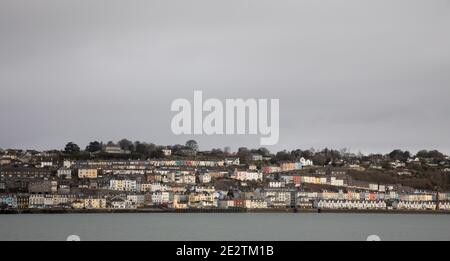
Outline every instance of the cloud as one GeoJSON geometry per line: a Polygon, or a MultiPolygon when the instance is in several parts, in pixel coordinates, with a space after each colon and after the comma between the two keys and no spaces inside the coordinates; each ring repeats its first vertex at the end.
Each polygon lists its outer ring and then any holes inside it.
{"type": "MultiPolygon", "coordinates": [[[[322,147],[348,147],[369,152],[390,150],[397,147],[406,149],[435,148],[450,152],[448,112],[450,92],[450,36],[447,32],[450,25],[448,1],[439,0],[427,1],[342,1],[208,1],[204,0],[184,1],[73,1],[39,0],[35,1],[7,0],[0,4],[0,89],[0,146],[7,147],[61,148],[67,141],[72,140],[84,145],[92,139],[115,140],[125,137],[163,144],[182,143],[192,137],[176,137],[170,133],[170,103],[178,97],[191,99],[194,89],[202,89],[208,98],[280,98],[281,124],[280,143],[272,149],[322,147]]],[[[258,137],[200,137],[195,137],[203,148],[231,146],[258,147],[258,137]]]]}

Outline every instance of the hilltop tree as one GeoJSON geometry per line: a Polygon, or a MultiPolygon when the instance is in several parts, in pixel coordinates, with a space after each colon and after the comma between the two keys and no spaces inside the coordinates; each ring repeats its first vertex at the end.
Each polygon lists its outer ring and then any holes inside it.
{"type": "Polygon", "coordinates": [[[267,148],[263,147],[259,148],[257,151],[259,152],[257,153],[263,156],[270,156],[270,152],[267,148]]]}
{"type": "Polygon", "coordinates": [[[245,147],[241,147],[238,149],[237,156],[238,156],[241,163],[243,164],[247,164],[250,159],[251,155],[251,153],[249,149],[245,147]]]}
{"type": "Polygon", "coordinates": [[[135,152],[149,156],[153,150],[154,151],[156,148],[156,146],[154,144],[150,143],[151,144],[144,142],[137,141],[134,143],[135,151],[135,152]]]}
{"type": "Polygon", "coordinates": [[[426,151],[428,150],[422,150],[418,152],[416,156],[420,158],[431,158],[435,159],[440,160],[445,158],[444,154],[436,150],[426,151]]]}
{"type": "Polygon", "coordinates": [[[394,160],[405,161],[409,158],[411,157],[410,152],[406,151],[403,151],[398,149],[393,151],[388,155],[390,159],[394,160]]]}
{"type": "Polygon", "coordinates": [[[214,156],[223,156],[224,154],[225,153],[221,150],[223,149],[217,148],[211,150],[211,155],[214,156]]]}
{"type": "Polygon", "coordinates": [[[199,147],[197,141],[193,140],[189,140],[187,141],[185,146],[194,151],[198,151],[199,147]]]}
{"type": "Polygon", "coordinates": [[[69,142],[65,147],[64,151],[69,154],[76,154],[80,152],[80,147],[76,144],[72,142],[69,142]]]}
{"type": "Polygon", "coordinates": [[[145,155],[149,154],[149,149],[148,151],[147,147],[145,143],[142,143],[138,141],[136,141],[134,145],[135,149],[136,152],[141,154],[145,155]]]}
{"type": "Polygon", "coordinates": [[[311,148],[313,149],[302,151],[300,153],[300,157],[306,158],[309,159],[313,157],[314,155],[314,148],[311,148]]]}
{"type": "Polygon", "coordinates": [[[275,158],[276,161],[290,161],[292,160],[292,156],[291,153],[290,153],[285,150],[284,151],[280,151],[276,153],[275,158]]]}
{"type": "Polygon", "coordinates": [[[164,156],[164,152],[163,154],[162,148],[156,148],[155,150],[151,151],[150,156],[150,158],[163,158],[164,156]]]}
{"type": "Polygon", "coordinates": [[[121,148],[123,150],[127,150],[132,151],[134,150],[134,146],[133,142],[130,141],[126,139],[123,139],[119,141],[118,144],[121,148]]]}
{"type": "Polygon", "coordinates": [[[88,146],[86,147],[86,151],[90,152],[92,153],[97,152],[102,150],[102,145],[101,143],[97,141],[92,141],[94,142],[90,142],[88,146]]]}

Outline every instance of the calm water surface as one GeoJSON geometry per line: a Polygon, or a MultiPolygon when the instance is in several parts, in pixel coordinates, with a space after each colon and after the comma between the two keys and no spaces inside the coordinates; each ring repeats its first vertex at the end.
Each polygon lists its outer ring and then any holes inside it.
{"type": "Polygon", "coordinates": [[[207,214],[170,214],[160,213],[138,214],[46,214],[0,215],[0,240],[65,240],[70,235],[79,235],[82,240],[211,240],[223,241],[228,240],[327,240],[366,240],[367,236],[376,234],[383,240],[450,240],[450,215],[431,215],[341,214],[267,213],[255,214],[251,213],[207,214]]]}

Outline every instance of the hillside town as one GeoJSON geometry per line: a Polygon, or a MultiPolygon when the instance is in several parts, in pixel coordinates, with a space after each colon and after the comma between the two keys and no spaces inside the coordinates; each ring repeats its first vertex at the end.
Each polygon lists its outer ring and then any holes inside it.
{"type": "Polygon", "coordinates": [[[83,151],[75,143],[68,143],[64,150],[41,151],[9,149],[0,151],[0,207],[3,212],[14,211],[25,214],[27,210],[44,211],[140,211],[188,211],[203,210],[216,211],[320,211],[325,210],[348,211],[413,211],[450,212],[450,158],[437,151],[421,151],[414,155],[406,151],[397,150],[387,155],[375,154],[367,155],[351,153],[344,149],[339,151],[326,149],[320,151],[308,150],[283,151],[273,154],[263,148],[255,150],[241,148],[233,154],[229,148],[200,151],[197,142],[192,140],[183,145],[165,146],[129,141],[125,139],[115,143],[91,142],[83,151]]]}

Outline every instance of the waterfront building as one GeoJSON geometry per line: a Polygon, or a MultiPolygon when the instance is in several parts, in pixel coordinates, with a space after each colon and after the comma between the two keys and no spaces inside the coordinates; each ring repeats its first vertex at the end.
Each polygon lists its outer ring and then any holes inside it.
{"type": "Polygon", "coordinates": [[[78,199],[76,200],[71,203],[71,207],[75,209],[83,209],[85,205],[84,204],[84,200],[80,200],[78,199]]]}
{"type": "Polygon", "coordinates": [[[143,207],[145,202],[145,197],[144,195],[134,194],[132,195],[127,195],[127,203],[129,203],[131,205],[138,207],[143,207]]]}
{"type": "Polygon", "coordinates": [[[45,196],[41,194],[33,194],[29,196],[29,208],[43,208],[45,205],[45,196]]]}
{"type": "Polygon", "coordinates": [[[127,204],[126,200],[120,197],[114,197],[114,198],[110,200],[110,204],[111,208],[116,209],[126,209],[128,208],[128,204],[127,204]]]}
{"type": "Polygon", "coordinates": [[[351,209],[360,210],[377,210],[386,209],[386,203],[383,201],[369,201],[361,200],[363,201],[343,200],[320,200],[318,203],[317,207],[320,209],[324,209],[347,210],[353,210],[351,209]]]}
{"type": "Polygon", "coordinates": [[[188,203],[189,205],[188,199],[186,195],[182,195],[176,194],[174,196],[173,204],[173,208],[178,209],[186,209],[189,207],[188,203]]]}
{"type": "Polygon", "coordinates": [[[394,208],[401,210],[436,210],[436,203],[431,201],[400,201],[393,204],[394,208]]]}
{"type": "Polygon", "coordinates": [[[172,200],[173,197],[171,193],[169,192],[160,191],[158,192],[153,192],[151,198],[152,203],[155,205],[169,204],[172,200]]]}
{"type": "Polygon", "coordinates": [[[84,200],[84,208],[89,209],[104,209],[107,207],[106,200],[107,199],[101,198],[87,198],[85,199],[84,200]]]}
{"type": "Polygon", "coordinates": [[[206,192],[194,192],[189,195],[188,199],[188,203],[189,207],[194,208],[203,208],[217,207],[217,200],[214,195],[206,192]]]}
{"type": "Polygon", "coordinates": [[[18,204],[16,196],[11,194],[7,194],[5,195],[0,195],[0,205],[7,206],[9,208],[17,208],[18,204]]]}
{"type": "Polygon", "coordinates": [[[265,190],[263,194],[268,207],[277,208],[284,208],[291,207],[292,205],[292,195],[291,191],[287,190],[279,189],[268,189],[270,190],[265,190]]]}
{"type": "Polygon", "coordinates": [[[244,208],[251,209],[264,209],[268,208],[267,202],[263,200],[257,199],[246,199],[248,200],[244,200],[244,208]]]}
{"type": "Polygon", "coordinates": [[[445,202],[440,202],[439,205],[439,210],[450,211],[450,202],[448,201],[443,201],[445,202]]]}

